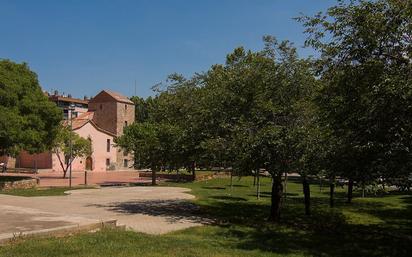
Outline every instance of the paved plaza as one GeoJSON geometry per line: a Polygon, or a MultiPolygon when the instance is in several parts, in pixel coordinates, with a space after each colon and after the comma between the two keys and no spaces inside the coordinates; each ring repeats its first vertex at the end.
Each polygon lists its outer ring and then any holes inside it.
{"type": "Polygon", "coordinates": [[[195,197],[188,193],[189,189],[173,187],[152,187],[144,186],[139,187],[104,188],[98,189],[85,189],[69,191],[69,195],[63,196],[31,197],[25,197],[6,195],[0,195],[0,239],[17,233],[76,225],[81,226],[111,220],[117,220],[119,225],[125,225],[126,229],[152,234],[161,234],[177,230],[201,225],[207,221],[197,216],[198,208],[189,201],[195,197]]]}

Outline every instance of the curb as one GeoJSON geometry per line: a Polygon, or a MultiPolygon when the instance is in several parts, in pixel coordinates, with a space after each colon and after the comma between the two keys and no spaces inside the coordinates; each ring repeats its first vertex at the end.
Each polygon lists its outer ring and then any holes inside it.
{"type": "Polygon", "coordinates": [[[0,245],[2,245],[24,239],[32,238],[37,237],[48,237],[52,236],[57,237],[61,237],[75,234],[83,232],[88,232],[97,231],[106,228],[117,228],[124,229],[124,226],[117,226],[117,220],[108,220],[100,222],[83,225],[73,225],[58,227],[54,228],[31,231],[15,233],[11,233],[5,234],[0,237],[0,245]]]}

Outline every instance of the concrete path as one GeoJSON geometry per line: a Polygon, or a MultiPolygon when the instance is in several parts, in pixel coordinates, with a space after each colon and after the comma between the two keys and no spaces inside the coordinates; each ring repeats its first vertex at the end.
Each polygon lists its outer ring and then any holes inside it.
{"type": "Polygon", "coordinates": [[[86,189],[70,191],[68,196],[29,197],[23,197],[4,195],[0,195],[0,236],[7,234],[40,229],[49,229],[55,227],[77,224],[82,225],[116,219],[119,225],[124,225],[131,230],[152,234],[159,234],[200,225],[208,221],[196,215],[198,210],[196,206],[187,201],[195,197],[189,194],[188,189],[172,187],[126,187],[121,188],[86,189]]]}

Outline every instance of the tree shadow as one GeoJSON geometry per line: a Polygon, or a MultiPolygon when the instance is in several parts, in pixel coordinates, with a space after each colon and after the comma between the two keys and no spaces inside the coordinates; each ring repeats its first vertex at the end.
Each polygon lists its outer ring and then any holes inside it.
{"type": "MultiPolygon", "coordinates": [[[[318,201],[322,208],[313,208],[311,217],[304,215],[303,206],[297,202],[287,204],[282,211],[281,226],[267,222],[268,206],[245,201],[235,202],[217,202],[207,206],[205,211],[210,214],[214,213],[220,226],[227,228],[230,232],[224,231],[237,239],[237,248],[249,250],[257,250],[273,252],[280,254],[290,254],[301,251],[308,255],[321,256],[409,256],[412,249],[412,239],[405,234],[395,230],[389,231],[378,224],[368,225],[350,224],[340,210],[323,208],[326,204],[321,197],[318,201]]],[[[371,208],[379,208],[379,204],[374,207],[372,203],[371,208]]]]}
{"type": "MultiPolygon", "coordinates": [[[[272,192],[260,192],[260,197],[263,198],[270,198],[272,194],[270,193],[272,192]]],[[[288,197],[292,197],[299,196],[299,194],[297,193],[288,193],[284,194],[286,193],[282,194],[285,195],[288,197]]],[[[254,196],[255,198],[256,194],[250,194],[247,196],[254,196]]]]}
{"type": "Polygon", "coordinates": [[[203,186],[200,188],[205,189],[212,189],[221,190],[225,190],[226,188],[227,187],[215,186],[203,186]]]}
{"type": "Polygon", "coordinates": [[[90,206],[102,208],[107,210],[119,213],[132,215],[135,214],[140,214],[154,216],[164,217],[168,222],[190,221],[203,224],[209,224],[213,223],[213,220],[201,215],[200,207],[190,202],[182,200],[146,200],[144,201],[139,201],[117,202],[105,204],[99,204],[87,205],[90,206]]]}
{"type": "MultiPolygon", "coordinates": [[[[223,196],[212,196],[207,198],[219,200],[224,199],[229,201],[208,201],[200,204],[202,212],[207,216],[216,217],[216,224],[225,228],[221,233],[229,233],[229,236],[235,237],[236,247],[248,250],[258,250],[283,254],[291,254],[302,251],[306,255],[321,256],[409,256],[412,251],[412,195],[406,194],[400,198],[403,203],[402,207],[378,201],[355,201],[351,204],[346,203],[346,198],[335,198],[335,208],[329,208],[329,198],[320,196],[311,198],[312,210],[312,215],[308,216],[304,214],[303,197],[290,196],[284,201],[282,210],[281,225],[270,224],[267,220],[270,204],[266,201],[239,201],[228,199],[223,196]],[[350,221],[344,210],[349,210],[353,213],[364,213],[384,221],[374,224],[366,220],[366,224],[350,221]]],[[[270,192],[263,192],[263,196],[270,196],[270,192]]],[[[369,219],[366,215],[363,219],[369,219]]]]}
{"type": "Polygon", "coordinates": [[[246,201],[248,200],[242,197],[225,196],[210,196],[209,198],[221,200],[237,201],[246,201]]]}
{"type": "Polygon", "coordinates": [[[259,250],[267,252],[272,252],[283,255],[303,252],[304,256],[329,256],[333,257],[356,256],[374,257],[381,256],[410,256],[410,252],[411,248],[406,241],[401,241],[394,239],[389,236],[382,236],[374,234],[370,234],[368,230],[361,230],[364,228],[345,227],[337,234],[318,232],[290,230],[279,225],[276,229],[264,227],[244,231],[238,227],[234,226],[229,228],[228,232],[231,236],[239,238],[236,247],[241,249],[250,250],[259,250]]]}

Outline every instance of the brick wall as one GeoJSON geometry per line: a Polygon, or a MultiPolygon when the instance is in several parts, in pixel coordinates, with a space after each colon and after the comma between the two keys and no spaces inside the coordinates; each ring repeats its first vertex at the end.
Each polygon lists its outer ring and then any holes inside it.
{"type": "Polygon", "coordinates": [[[121,103],[122,102],[117,102],[117,106],[116,111],[117,111],[116,130],[116,135],[119,136],[123,134],[123,130],[125,126],[125,122],[127,122],[127,125],[130,125],[134,122],[135,118],[135,106],[131,104],[121,103]]]}
{"type": "MultiPolygon", "coordinates": [[[[117,128],[116,135],[119,136],[123,134],[123,131],[125,126],[125,122],[127,122],[127,125],[131,125],[134,122],[135,118],[135,106],[131,104],[121,103],[123,102],[117,102],[117,122],[116,126],[117,128]]],[[[128,155],[124,155],[124,151],[122,149],[118,149],[117,154],[117,162],[116,164],[118,169],[127,169],[133,165],[134,160],[133,155],[129,154],[128,155]],[[124,167],[124,160],[127,159],[128,161],[128,167],[124,167]]]]}
{"type": "Polygon", "coordinates": [[[16,167],[21,168],[36,168],[36,165],[38,169],[51,169],[52,167],[52,156],[50,152],[46,152],[37,154],[30,154],[26,151],[22,151],[18,157],[16,161],[16,167]]]}
{"type": "Polygon", "coordinates": [[[112,102],[95,102],[89,103],[89,109],[90,111],[94,111],[93,121],[95,122],[97,126],[112,133],[117,134],[117,106],[116,102],[110,101],[112,102]]]}

